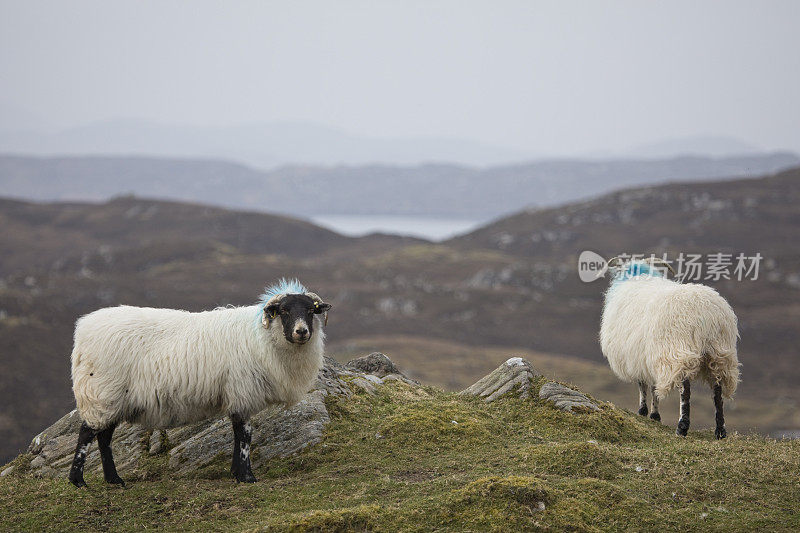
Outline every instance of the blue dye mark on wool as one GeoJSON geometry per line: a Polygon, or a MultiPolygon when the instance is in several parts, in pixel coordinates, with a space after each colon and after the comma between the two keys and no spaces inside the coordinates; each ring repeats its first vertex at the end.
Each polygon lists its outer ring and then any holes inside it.
{"type": "Polygon", "coordinates": [[[301,283],[296,278],[290,279],[281,278],[277,283],[265,289],[264,293],[259,298],[259,303],[262,307],[266,306],[266,303],[274,297],[281,294],[304,294],[308,292],[308,289],[301,283]]]}
{"type": "Polygon", "coordinates": [[[260,309],[258,314],[257,319],[260,324],[262,314],[267,302],[277,295],[284,294],[304,294],[308,292],[308,290],[298,279],[294,278],[291,279],[281,278],[278,282],[269,287],[260,295],[258,304],[260,309]]]}
{"type": "Polygon", "coordinates": [[[664,272],[660,269],[651,267],[653,266],[648,263],[635,261],[629,263],[621,270],[615,274],[614,284],[638,277],[664,277],[664,272]]]}

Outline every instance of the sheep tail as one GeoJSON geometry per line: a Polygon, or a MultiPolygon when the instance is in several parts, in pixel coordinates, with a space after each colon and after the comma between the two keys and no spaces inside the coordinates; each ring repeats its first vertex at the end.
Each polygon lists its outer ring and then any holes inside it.
{"type": "Polygon", "coordinates": [[[739,366],[736,349],[711,349],[705,354],[706,368],[706,380],[711,387],[721,385],[723,396],[729,399],[732,398],[737,388],[739,380],[739,366]]]}
{"type": "Polygon", "coordinates": [[[710,349],[703,353],[685,350],[673,350],[664,357],[659,358],[656,373],[655,394],[661,400],[672,390],[680,387],[684,380],[694,380],[699,378],[707,382],[710,387],[721,385],[723,395],[727,398],[731,398],[735,392],[739,381],[739,365],[735,349],[710,349]]]}
{"type": "Polygon", "coordinates": [[[697,353],[689,350],[673,349],[661,357],[657,358],[655,388],[655,394],[660,400],[668,395],[670,391],[681,386],[684,380],[693,380],[705,370],[705,359],[702,353],[697,353]]]}

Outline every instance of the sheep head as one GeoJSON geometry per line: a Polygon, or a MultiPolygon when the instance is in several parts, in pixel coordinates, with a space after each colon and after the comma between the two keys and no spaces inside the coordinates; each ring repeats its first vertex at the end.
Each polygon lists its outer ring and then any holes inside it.
{"type": "Polygon", "coordinates": [[[269,328],[274,319],[280,319],[285,339],[290,343],[300,345],[307,343],[312,338],[314,331],[314,315],[323,314],[327,323],[327,313],[332,306],[313,293],[308,292],[293,294],[281,294],[273,296],[266,304],[263,309],[262,324],[265,328],[269,328]]]}

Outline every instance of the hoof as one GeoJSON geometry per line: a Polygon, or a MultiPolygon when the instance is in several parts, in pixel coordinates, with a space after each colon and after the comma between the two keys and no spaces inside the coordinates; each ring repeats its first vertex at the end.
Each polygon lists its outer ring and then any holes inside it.
{"type": "Polygon", "coordinates": [[[87,485],[83,479],[84,478],[70,478],[69,480],[75,487],[79,488],[83,487],[87,487],[87,485]]]}
{"type": "Polygon", "coordinates": [[[248,468],[243,472],[234,471],[233,477],[235,478],[237,482],[242,483],[254,483],[258,481],[249,468],[248,468]]]}
{"type": "Polygon", "coordinates": [[[650,418],[655,421],[660,422],[661,420],[661,418],[660,413],[656,412],[654,412],[650,414],[650,418]]]}
{"type": "Polygon", "coordinates": [[[683,420],[680,420],[677,427],[676,431],[676,435],[684,437],[687,435],[689,427],[689,423],[683,420]]]}
{"type": "Polygon", "coordinates": [[[716,439],[722,439],[726,438],[727,434],[725,427],[720,427],[715,429],[715,435],[716,439]]]}
{"type": "Polygon", "coordinates": [[[110,479],[106,479],[105,481],[110,484],[120,485],[121,487],[126,488],[126,485],[123,479],[118,476],[110,479]]]}
{"type": "Polygon", "coordinates": [[[648,412],[648,408],[645,406],[639,407],[638,414],[642,416],[647,416],[648,412]]]}

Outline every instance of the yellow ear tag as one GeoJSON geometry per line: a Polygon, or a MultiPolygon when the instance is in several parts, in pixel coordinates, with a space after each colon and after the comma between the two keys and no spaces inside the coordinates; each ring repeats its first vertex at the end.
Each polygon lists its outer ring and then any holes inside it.
{"type": "Polygon", "coordinates": [[[262,322],[262,326],[266,329],[268,329],[270,321],[275,319],[277,315],[278,314],[274,312],[272,313],[267,313],[266,309],[264,309],[261,322],[262,322]]]}

